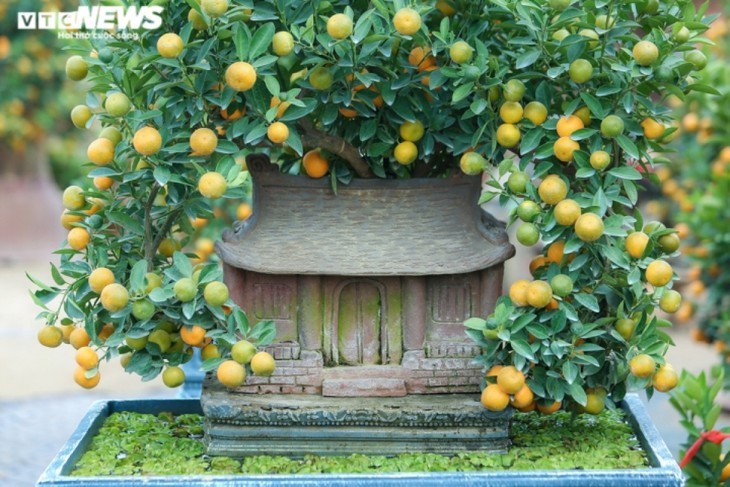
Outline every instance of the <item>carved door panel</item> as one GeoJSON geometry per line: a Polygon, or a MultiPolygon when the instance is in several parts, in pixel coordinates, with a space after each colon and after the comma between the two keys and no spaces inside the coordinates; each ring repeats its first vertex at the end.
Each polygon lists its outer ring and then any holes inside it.
{"type": "Polygon", "coordinates": [[[381,350],[381,330],[383,298],[379,288],[368,282],[351,282],[343,287],[339,294],[337,320],[337,333],[338,363],[344,365],[370,365],[382,363],[381,350]]]}
{"type": "Polygon", "coordinates": [[[433,345],[445,342],[469,342],[463,323],[467,319],[472,316],[478,316],[480,311],[478,307],[480,283],[476,274],[472,273],[465,275],[457,275],[429,276],[427,280],[428,294],[428,307],[426,341],[433,345]]]}

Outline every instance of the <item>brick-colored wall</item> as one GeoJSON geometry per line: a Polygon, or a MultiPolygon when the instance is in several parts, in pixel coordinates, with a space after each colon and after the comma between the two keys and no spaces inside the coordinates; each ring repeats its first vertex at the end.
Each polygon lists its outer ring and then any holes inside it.
{"type": "Polygon", "coordinates": [[[271,377],[248,377],[244,385],[236,389],[240,393],[273,393],[296,394],[321,394],[322,388],[323,359],[321,353],[314,351],[300,351],[298,346],[291,344],[284,345],[278,344],[267,350],[276,358],[276,369],[271,377]]]}
{"type": "MultiPolygon", "coordinates": [[[[423,350],[406,351],[401,365],[407,393],[418,394],[479,393],[483,373],[480,365],[473,363],[472,357],[428,357],[423,350]]],[[[299,351],[297,347],[283,347],[279,343],[270,349],[277,360],[277,368],[271,377],[248,377],[244,386],[238,388],[237,392],[248,393],[321,394],[324,371],[324,366],[321,353],[316,351],[299,351]]]]}
{"type": "Polygon", "coordinates": [[[473,357],[464,357],[452,358],[448,357],[428,358],[422,350],[407,351],[401,365],[408,370],[410,378],[406,381],[406,389],[409,394],[419,394],[430,393],[434,394],[457,393],[479,393],[482,376],[482,366],[473,362],[473,357]]]}

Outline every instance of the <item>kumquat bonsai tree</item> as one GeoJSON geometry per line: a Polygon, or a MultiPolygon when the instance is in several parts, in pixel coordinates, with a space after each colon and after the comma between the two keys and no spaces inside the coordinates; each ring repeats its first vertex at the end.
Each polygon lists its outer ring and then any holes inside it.
{"type": "Polygon", "coordinates": [[[675,311],[682,298],[672,289],[674,273],[667,260],[679,246],[675,231],[643,220],[636,208],[640,185],[673,129],[662,97],[706,89],[691,78],[707,61],[696,46],[711,20],[689,0],[580,0],[401,1],[171,0],[164,3],[160,30],[116,31],[70,54],[66,74],[87,90],[86,103],[103,128],[89,146],[90,184],[66,188],[63,197],[69,231],[50,285],[36,280],[35,300],[44,308],[40,342],[54,347],[66,340],[79,349],[76,381],[88,388],[99,382],[99,364],[119,356],[125,368],[149,380],[161,373],[166,384],[175,386],[185,380],[179,365],[188,360],[193,347],[202,347],[203,369],[215,370],[221,383],[236,388],[249,374],[270,375],[275,361],[261,349],[274,339],[274,324],[265,320],[251,327],[246,314],[231,301],[216,262],[199,263],[188,243],[195,226],[213,217],[213,201],[243,197],[247,154],[265,152],[284,172],[304,178],[327,178],[335,190],[356,178],[442,177],[460,171],[474,176],[486,173],[487,183],[480,204],[493,199],[513,207],[511,222],[519,220],[518,239],[522,245],[547,245],[530,267],[535,280],[515,282],[491,315],[467,320],[468,332],[485,351],[479,359],[490,372],[481,400],[489,410],[539,408],[546,412],[573,405],[593,414],[634,388],[667,391],[676,385],[677,373],[662,359],[670,341],[654,310],[675,311]]]}

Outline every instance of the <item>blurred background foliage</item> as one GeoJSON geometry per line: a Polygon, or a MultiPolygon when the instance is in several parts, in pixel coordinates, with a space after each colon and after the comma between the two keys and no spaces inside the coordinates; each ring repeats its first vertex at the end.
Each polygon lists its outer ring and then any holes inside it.
{"type": "Polygon", "coordinates": [[[67,8],[73,9],[79,3],[66,0],[8,0],[0,3],[0,78],[2,82],[0,101],[0,174],[33,177],[48,170],[48,161],[53,176],[60,186],[64,186],[86,173],[82,167],[83,155],[78,142],[85,135],[75,130],[68,115],[73,106],[74,94],[64,74],[65,61],[68,55],[63,49],[72,43],[67,40],[59,40],[55,30],[18,30],[17,25],[17,12],[22,11],[61,11],[67,8]]]}
{"type": "Polygon", "coordinates": [[[730,107],[730,27],[728,20],[730,5],[726,2],[717,2],[716,7],[722,10],[723,16],[717,20],[706,34],[716,45],[704,48],[710,62],[699,76],[699,82],[714,87],[720,92],[719,96],[698,92],[690,93],[685,100],[673,99],[672,104],[679,123],[679,130],[673,144],[675,152],[667,165],[656,170],[662,182],[661,193],[647,205],[649,210],[669,224],[676,226],[684,244],[682,250],[685,267],[683,279],[685,300],[680,311],[673,317],[680,322],[691,322],[696,325],[693,334],[696,340],[715,345],[725,369],[725,389],[730,388],[730,317],[730,273],[726,272],[730,264],[730,107]]]}

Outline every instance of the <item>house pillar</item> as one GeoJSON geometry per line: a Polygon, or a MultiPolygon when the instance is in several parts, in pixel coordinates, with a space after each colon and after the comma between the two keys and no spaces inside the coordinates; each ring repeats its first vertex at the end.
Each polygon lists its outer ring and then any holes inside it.
{"type": "Polygon", "coordinates": [[[422,349],[425,341],[426,305],[426,278],[419,276],[407,276],[402,278],[403,326],[403,341],[405,350],[413,350],[422,349]]]}
{"type": "Polygon", "coordinates": [[[481,273],[480,285],[481,289],[478,305],[481,309],[475,309],[474,316],[485,316],[494,310],[498,298],[502,295],[503,289],[503,280],[504,268],[503,264],[499,264],[484,270],[481,273]]]}
{"type": "Polygon", "coordinates": [[[229,293],[235,303],[245,309],[247,303],[244,303],[245,291],[245,272],[224,262],[222,262],[224,277],[224,281],[229,290],[229,293]]]}
{"type": "Polygon", "coordinates": [[[323,296],[320,276],[300,275],[298,278],[298,332],[300,345],[303,350],[321,350],[323,346],[322,332],[323,330],[323,296]]]}

